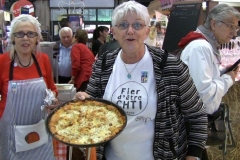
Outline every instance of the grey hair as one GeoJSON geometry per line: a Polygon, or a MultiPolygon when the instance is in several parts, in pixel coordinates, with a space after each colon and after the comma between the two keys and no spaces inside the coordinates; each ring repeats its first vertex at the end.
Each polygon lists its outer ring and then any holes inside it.
{"type": "Polygon", "coordinates": [[[62,35],[61,36],[62,32],[70,32],[71,34],[71,36],[73,36],[73,32],[71,28],[69,27],[64,27],[60,29],[59,32],[59,36],[61,39],[62,35]]]}
{"type": "Polygon", "coordinates": [[[139,3],[134,1],[127,1],[129,2],[125,2],[117,6],[114,10],[112,16],[112,26],[114,27],[121,19],[121,18],[125,17],[128,13],[135,13],[145,21],[145,25],[147,25],[148,26],[150,22],[150,17],[148,12],[147,7],[146,7],[139,3]]]}
{"type": "MultiPolygon", "coordinates": [[[[11,23],[10,39],[10,43],[12,43],[14,40],[14,35],[13,35],[15,32],[19,24],[23,22],[28,22],[34,25],[37,33],[38,34],[37,39],[38,44],[36,45],[36,49],[35,51],[36,53],[40,51],[40,47],[41,33],[41,29],[40,27],[41,25],[37,19],[38,18],[36,18],[31,15],[23,14],[21,15],[20,15],[14,18],[11,23]]],[[[15,48],[14,45],[11,45],[10,57],[13,57],[14,52],[15,48]]]]}
{"type": "Polygon", "coordinates": [[[230,16],[234,16],[238,18],[240,21],[240,13],[235,8],[230,6],[226,4],[219,4],[217,5],[211,9],[209,13],[208,12],[208,16],[204,25],[206,28],[210,29],[211,27],[211,20],[215,20],[215,21],[219,22],[230,17],[230,16]]]}

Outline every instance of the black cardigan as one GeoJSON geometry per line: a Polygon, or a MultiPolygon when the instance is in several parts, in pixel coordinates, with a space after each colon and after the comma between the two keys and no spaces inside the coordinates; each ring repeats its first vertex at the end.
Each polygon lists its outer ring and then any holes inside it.
{"type": "MultiPolygon", "coordinates": [[[[164,51],[160,49],[146,45],[153,60],[153,64],[156,82],[157,100],[157,112],[155,122],[155,134],[153,146],[153,155],[155,159],[160,160],[172,159],[184,160],[187,155],[198,157],[200,157],[205,145],[207,137],[207,115],[202,102],[199,97],[195,86],[189,74],[188,68],[181,60],[170,54],[168,55],[166,63],[163,70],[160,69],[160,65],[164,54],[164,51]]],[[[116,58],[121,48],[103,54],[107,56],[102,56],[95,62],[92,75],[89,82],[86,92],[91,96],[97,98],[102,98],[116,58]],[[102,67],[102,61],[104,61],[104,67],[102,67]]],[[[97,148],[98,152],[98,158],[101,159],[105,148],[102,146],[97,148]]]]}

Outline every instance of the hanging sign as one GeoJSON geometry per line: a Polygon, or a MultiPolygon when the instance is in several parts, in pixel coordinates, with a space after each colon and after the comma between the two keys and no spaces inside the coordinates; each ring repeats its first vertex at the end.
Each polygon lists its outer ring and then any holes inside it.
{"type": "Polygon", "coordinates": [[[200,2],[196,3],[192,3],[188,4],[189,3],[183,4],[173,4],[171,11],[169,20],[163,45],[163,49],[168,51],[171,52],[176,51],[174,50],[179,49],[178,44],[181,39],[182,38],[188,33],[191,31],[195,31],[197,27],[200,11],[202,7],[202,3],[200,2]]]}
{"type": "Polygon", "coordinates": [[[21,14],[29,14],[29,8],[21,7],[21,14]]]}
{"type": "Polygon", "coordinates": [[[82,3],[84,3],[84,6],[87,7],[114,7],[114,0],[83,0],[85,1],[79,0],[50,0],[50,7],[58,7],[60,6],[64,8],[69,7],[73,7],[73,6],[77,8],[80,7],[82,7],[82,3]]]}
{"type": "Polygon", "coordinates": [[[16,17],[20,15],[21,13],[21,9],[23,8],[27,8],[29,11],[28,15],[29,14],[33,16],[34,16],[34,7],[32,3],[26,0],[21,0],[16,2],[11,6],[10,12],[13,13],[13,17],[16,17]]]}

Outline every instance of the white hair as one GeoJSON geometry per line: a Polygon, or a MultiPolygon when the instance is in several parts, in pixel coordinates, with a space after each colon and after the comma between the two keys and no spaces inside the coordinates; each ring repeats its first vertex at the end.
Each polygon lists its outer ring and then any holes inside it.
{"type": "Polygon", "coordinates": [[[73,36],[73,32],[71,28],[69,27],[64,27],[60,29],[59,32],[59,36],[61,39],[62,35],[60,35],[64,32],[70,32],[71,34],[71,36],[73,36]]]}
{"type": "MultiPolygon", "coordinates": [[[[41,30],[39,20],[38,22],[37,18],[36,18],[31,15],[23,14],[21,15],[20,15],[14,18],[11,23],[10,39],[10,43],[12,43],[14,40],[14,35],[13,35],[15,32],[19,24],[23,22],[28,22],[34,25],[35,27],[35,29],[38,35],[37,38],[38,45],[37,43],[36,47],[36,51],[40,51],[40,42],[39,44],[41,37],[41,30]]],[[[12,57],[14,53],[14,49],[15,51],[14,45],[11,45],[10,57],[12,57]]]]}
{"type": "Polygon", "coordinates": [[[135,13],[144,20],[145,24],[146,25],[148,26],[150,22],[150,18],[149,13],[146,7],[139,3],[135,1],[129,1],[121,4],[114,9],[112,16],[112,26],[114,26],[124,17],[129,13],[135,13]]]}
{"type": "Polygon", "coordinates": [[[230,17],[235,16],[240,22],[240,14],[238,10],[233,7],[226,4],[219,4],[215,6],[210,10],[210,12],[208,14],[206,21],[204,25],[206,28],[210,29],[211,27],[211,21],[214,20],[218,22],[219,24],[219,22],[224,20],[225,19],[232,18],[230,17]]]}

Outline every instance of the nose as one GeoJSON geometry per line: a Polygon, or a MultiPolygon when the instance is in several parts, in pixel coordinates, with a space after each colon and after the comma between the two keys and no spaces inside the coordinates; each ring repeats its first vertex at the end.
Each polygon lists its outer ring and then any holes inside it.
{"type": "Polygon", "coordinates": [[[24,34],[23,38],[28,38],[27,34],[24,34]]]}
{"type": "Polygon", "coordinates": [[[236,37],[237,36],[237,32],[239,31],[235,30],[233,32],[233,36],[236,37]]]}
{"type": "Polygon", "coordinates": [[[127,34],[133,34],[134,32],[134,27],[133,29],[132,25],[129,25],[128,29],[127,27],[127,34]]]}

